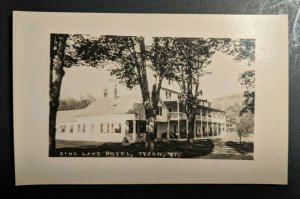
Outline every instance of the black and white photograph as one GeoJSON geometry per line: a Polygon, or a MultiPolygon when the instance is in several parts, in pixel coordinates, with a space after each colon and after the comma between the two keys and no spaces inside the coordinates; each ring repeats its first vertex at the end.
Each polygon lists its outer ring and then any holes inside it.
{"type": "Polygon", "coordinates": [[[185,37],[163,37],[144,35],[102,35],[50,33],[50,61],[49,72],[50,76],[49,91],[49,157],[99,157],[154,158],[184,158],[207,159],[247,160],[254,160],[255,136],[254,128],[255,106],[255,53],[256,41],[252,38],[227,38],[185,37]]]}
{"type": "Polygon", "coordinates": [[[14,12],[14,49],[13,53],[14,105],[14,149],[16,180],[16,185],[41,184],[105,184],[226,183],[287,184],[288,138],[288,16],[176,14],[85,13],[52,13],[14,12]]]}

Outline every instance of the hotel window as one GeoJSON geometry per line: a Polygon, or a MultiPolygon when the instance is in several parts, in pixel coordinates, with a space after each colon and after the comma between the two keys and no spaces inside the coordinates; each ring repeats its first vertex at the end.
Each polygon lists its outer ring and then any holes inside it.
{"type": "Polygon", "coordinates": [[[131,121],[127,123],[128,127],[128,133],[133,133],[133,123],[131,121]]]}
{"type": "Polygon", "coordinates": [[[157,115],[163,116],[162,115],[162,107],[160,106],[158,106],[157,115]]]}
{"type": "Polygon", "coordinates": [[[168,100],[168,91],[166,91],[166,100],[168,100]]]}
{"type": "Polygon", "coordinates": [[[109,133],[109,123],[101,123],[100,130],[101,133],[109,133]]]}
{"type": "Polygon", "coordinates": [[[79,123],[78,126],[78,133],[80,133],[81,129],[80,131],[81,127],[79,123]]]}
{"type": "Polygon", "coordinates": [[[121,123],[116,123],[115,127],[117,127],[112,131],[115,133],[121,133],[121,123]]]}
{"type": "Polygon", "coordinates": [[[168,80],[168,85],[171,85],[171,80],[168,80]]]}
{"type": "Polygon", "coordinates": [[[71,124],[70,127],[70,133],[73,133],[73,124],[71,124]]]}
{"type": "Polygon", "coordinates": [[[111,124],[112,133],[114,133],[114,123],[111,124]]]}
{"type": "Polygon", "coordinates": [[[61,133],[65,133],[66,131],[66,125],[60,125],[60,131],[61,133]]]}
{"type": "Polygon", "coordinates": [[[94,133],[94,130],[95,126],[93,122],[91,125],[91,132],[94,133]]]}
{"type": "Polygon", "coordinates": [[[144,121],[140,121],[139,124],[138,132],[143,133],[147,132],[146,131],[146,122],[144,121]]]}
{"type": "Polygon", "coordinates": [[[171,100],[171,92],[169,92],[169,100],[171,100]]]}
{"type": "Polygon", "coordinates": [[[82,132],[85,133],[85,124],[83,124],[83,127],[82,132]]]}

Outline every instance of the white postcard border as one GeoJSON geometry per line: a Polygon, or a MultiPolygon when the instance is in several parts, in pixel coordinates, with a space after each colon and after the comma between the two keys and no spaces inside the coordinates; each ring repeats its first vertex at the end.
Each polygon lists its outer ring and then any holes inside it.
{"type": "Polygon", "coordinates": [[[105,14],[14,12],[13,17],[13,87],[14,103],[14,148],[16,185],[41,184],[117,184],[188,183],[224,183],[279,184],[287,184],[288,152],[288,25],[287,15],[255,15],[217,15],[163,14],[105,14]],[[49,100],[49,53],[50,33],[85,33],[97,35],[105,34],[124,35],[136,35],[167,36],[234,38],[256,38],[256,61],[255,65],[256,77],[256,90],[254,160],[222,160],[188,159],[106,158],[92,158],[48,157],[49,136],[48,132],[49,100]]]}

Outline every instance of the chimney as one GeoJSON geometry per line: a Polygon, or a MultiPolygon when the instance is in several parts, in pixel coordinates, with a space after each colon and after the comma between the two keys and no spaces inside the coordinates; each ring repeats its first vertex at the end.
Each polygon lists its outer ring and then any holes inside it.
{"type": "Polygon", "coordinates": [[[104,89],[104,97],[107,97],[108,95],[108,89],[104,89]]]}

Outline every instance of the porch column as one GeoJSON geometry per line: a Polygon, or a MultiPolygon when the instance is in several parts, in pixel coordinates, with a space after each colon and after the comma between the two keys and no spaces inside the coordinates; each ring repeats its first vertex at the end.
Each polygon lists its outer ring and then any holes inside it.
{"type": "Polygon", "coordinates": [[[196,121],[194,121],[194,140],[196,137],[196,133],[197,135],[196,129],[197,131],[196,126],[196,121]]]}
{"type": "Polygon", "coordinates": [[[137,137],[136,128],[136,120],[133,120],[133,131],[132,142],[135,142],[137,137]]]}
{"type": "Polygon", "coordinates": [[[206,116],[208,121],[209,117],[208,113],[209,113],[208,109],[206,109],[206,116]]]}
{"type": "Polygon", "coordinates": [[[200,121],[200,130],[201,138],[203,138],[202,123],[202,121],[200,121]]]}
{"type": "Polygon", "coordinates": [[[180,139],[180,119],[178,117],[178,130],[177,128],[178,134],[178,139],[180,139]]]}
{"type": "Polygon", "coordinates": [[[178,129],[177,127],[178,135],[178,139],[180,139],[180,120],[179,107],[179,102],[177,99],[177,109],[178,117],[177,115],[178,125],[178,129]]]}
{"type": "Polygon", "coordinates": [[[218,124],[216,122],[216,134],[218,131],[218,124]]]}
{"type": "Polygon", "coordinates": [[[200,108],[200,121],[202,121],[202,108],[200,108]]]}
{"type": "Polygon", "coordinates": [[[208,122],[206,123],[207,127],[207,131],[206,129],[207,135],[208,138],[209,136],[209,129],[210,131],[209,127],[208,122]]]}
{"type": "Polygon", "coordinates": [[[170,139],[170,120],[168,120],[167,127],[167,139],[170,139]]]}
{"type": "MultiPolygon", "coordinates": [[[[214,133],[214,135],[218,132],[217,128],[214,133]]],[[[218,128],[218,123],[216,123],[216,127],[218,128]]]]}
{"type": "Polygon", "coordinates": [[[188,134],[188,120],[186,120],[186,134],[188,134]]]}

